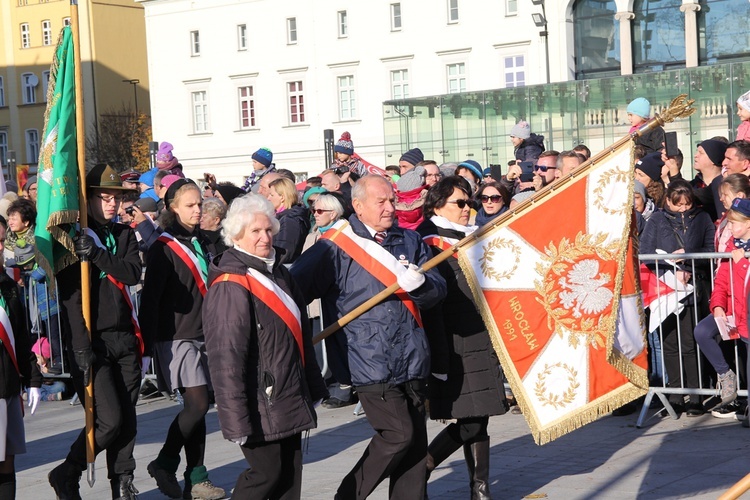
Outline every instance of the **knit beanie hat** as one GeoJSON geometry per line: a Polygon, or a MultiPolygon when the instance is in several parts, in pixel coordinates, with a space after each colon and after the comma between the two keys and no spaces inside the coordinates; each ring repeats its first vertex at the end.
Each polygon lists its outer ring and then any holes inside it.
{"type": "Polygon", "coordinates": [[[530,128],[528,122],[522,120],[512,127],[509,136],[520,138],[525,140],[530,138],[531,133],[530,128]]]}
{"type": "Polygon", "coordinates": [[[407,151],[400,157],[399,161],[404,161],[409,163],[414,166],[423,161],[424,161],[424,156],[422,152],[419,148],[415,148],[407,151]]]}
{"type": "Polygon", "coordinates": [[[37,180],[37,176],[30,176],[27,180],[23,187],[23,191],[28,191],[30,188],[32,186],[38,182],[37,180]]]}
{"type": "Polygon", "coordinates": [[[153,188],[155,175],[158,171],[158,168],[154,168],[142,174],[139,179],[139,183],[144,184],[150,188],[153,188]]]}
{"type": "Polygon", "coordinates": [[[161,183],[162,187],[168,188],[172,185],[171,184],[180,179],[181,177],[178,176],[173,174],[169,174],[162,178],[161,183]]]}
{"type": "Polygon", "coordinates": [[[635,168],[639,169],[647,175],[651,180],[658,181],[661,177],[661,169],[664,164],[661,158],[661,152],[654,152],[647,155],[636,163],[635,168]]]}
{"type": "Polygon", "coordinates": [[[722,165],[727,148],[727,144],[721,141],[710,139],[709,140],[705,140],[698,144],[699,147],[702,147],[712,163],[718,167],[722,165]]]}
{"type": "Polygon", "coordinates": [[[216,190],[220,193],[228,208],[234,199],[247,194],[240,188],[235,186],[229,185],[222,185],[220,184],[216,186],[216,190]]]}
{"type": "Polygon", "coordinates": [[[41,356],[45,358],[50,358],[51,354],[50,343],[46,337],[40,337],[34,344],[31,349],[34,354],[41,356]]]}
{"type": "Polygon", "coordinates": [[[304,206],[308,208],[308,209],[312,208],[309,202],[309,198],[314,195],[318,194],[319,195],[324,193],[328,193],[327,189],[321,186],[316,186],[307,190],[304,194],[302,199],[304,206]]]}
{"type": "Polygon", "coordinates": [[[636,180],[635,179],[634,186],[634,194],[639,194],[645,203],[646,198],[647,199],[645,187],[640,181],[636,180]]]}
{"type": "Polygon", "coordinates": [[[413,190],[425,184],[425,170],[424,166],[417,166],[400,177],[396,184],[399,192],[405,192],[413,190]]]}
{"type": "Polygon", "coordinates": [[[172,149],[173,151],[173,146],[167,142],[162,142],[157,153],[156,158],[156,165],[158,169],[163,170],[168,170],[174,167],[178,162],[177,158],[173,156],[172,149]]]}
{"type": "Polygon", "coordinates": [[[171,203],[174,199],[177,192],[180,188],[188,184],[195,184],[192,180],[181,178],[171,184],[166,193],[164,197],[165,208],[168,209],[171,203]]]}
{"type": "Polygon", "coordinates": [[[343,132],[340,139],[334,146],[334,152],[337,152],[349,155],[352,155],[354,152],[354,147],[349,132],[343,132]]]}
{"type": "Polygon", "coordinates": [[[740,198],[735,198],[732,203],[730,209],[739,213],[746,217],[750,217],[750,199],[740,198]]]}
{"type": "Polygon", "coordinates": [[[474,160],[466,160],[458,165],[458,167],[463,167],[468,169],[475,175],[477,182],[481,181],[483,177],[482,172],[483,170],[480,164],[474,160]]]}
{"type": "Polygon", "coordinates": [[[630,102],[627,107],[627,113],[633,114],[639,116],[643,118],[648,118],[650,115],[650,108],[651,106],[649,101],[643,97],[639,97],[630,102]]]}
{"type": "Polygon", "coordinates": [[[750,91],[748,91],[743,94],[737,99],[736,103],[747,111],[750,111],[750,91]]]}
{"type": "Polygon", "coordinates": [[[251,158],[265,166],[267,169],[271,165],[273,157],[273,153],[267,148],[261,148],[252,154],[251,158]]]}

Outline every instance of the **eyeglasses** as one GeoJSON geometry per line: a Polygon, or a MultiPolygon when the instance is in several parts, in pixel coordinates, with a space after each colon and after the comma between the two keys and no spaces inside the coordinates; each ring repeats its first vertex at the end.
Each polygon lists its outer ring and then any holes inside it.
{"type": "Polygon", "coordinates": [[[426,174],[426,178],[434,177],[435,178],[441,178],[442,176],[443,175],[439,173],[435,173],[433,174],[426,174]]]}
{"type": "Polygon", "coordinates": [[[469,201],[465,199],[461,199],[457,200],[449,200],[445,202],[448,203],[456,204],[459,209],[462,209],[466,207],[469,203],[469,201]]]}
{"type": "Polygon", "coordinates": [[[114,202],[118,204],[122,202],[122,196],[118,196],[104,195],[97,194],[96,196],[102,200],[105,204],[108,204],[114,202]]]}
{"type": "Polygon", "coordinates": [[[311,210],[314,214],[319,215],[321,215],[328,212],[333,212],[333,210],[317,209],[313,209],[311,210]]]}
{"type": "Polygon", "coordinates": [[[547,172],[550,169],[555,169],[558,167],[554,166],[548,166],[538,165],[534,165],[534,167],[533,167],[535,171],[547,172]]]}
{"type": "Polygon", "coordinates": [[[501,201],[502,197],[499,195],[484,195],[480,196],[481,203],[487,203],[489,200],[493,203],[498,203],[501,201]]]}

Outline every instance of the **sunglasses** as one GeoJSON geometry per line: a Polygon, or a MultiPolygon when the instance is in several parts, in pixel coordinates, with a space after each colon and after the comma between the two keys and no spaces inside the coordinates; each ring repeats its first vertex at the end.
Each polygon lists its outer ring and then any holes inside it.
{"type": "Polygon", "coordinates": [[[554,166],[548,166],[538,165],[534,165],[534,167],[533,167],[535,171],[547,172],[550,169],[555,169],[558,167],[554,166]]]}
{"type": "Polygon", "coordinates": [[[317,209],[313,209],[312,212],[317,215],[321,215],[328,212],[332,212],[334,210],[317,209]]]}
{"type": "Polygon", "coordinates": [[[501,201],[502,197],[499,195],[483,195],[479,197],[482,203],[484,203],[490,201],[493,203],[498,203],[501,201]]]}
{"type": "Polygon", "coordinates": [[[464,199],[461,199],[457,200],[449,200],[445,202],[448,203],[456,204],[459,209],[462,209],[466,207],[469,203],[469,201],[464,199]]]}

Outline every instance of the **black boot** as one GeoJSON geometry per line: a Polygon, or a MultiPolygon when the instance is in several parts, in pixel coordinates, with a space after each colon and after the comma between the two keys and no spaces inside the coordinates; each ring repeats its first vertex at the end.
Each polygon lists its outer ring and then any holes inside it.
{"type": "Polygon", "coordinates": [[[442,430],[432,441],[428,446],[427,463],[427,479],[436,467],[462,446],[463,441],[456,441],[450,432],[450,426],[442,430]]]}
{"type": "Polygon", "coordinates": [[[489,485],[489,436],[483,440],[464,445],[464,453],[470,477],[471,500],[491,500],[489,485]]]}
{"type": "Polygon", "coordinates": [[[55,492],[58,500],[81,500],[79,489],[79,483],[81,476],[81,470],[66,460],[51,471],[48,475],[48,480],[55,492]]]}
{"type": "Polygon", "coordinates": [[[16,478],[15,473],[8,473],[6,474],[0,474],[0,499],[16,499],[16,478]]]}

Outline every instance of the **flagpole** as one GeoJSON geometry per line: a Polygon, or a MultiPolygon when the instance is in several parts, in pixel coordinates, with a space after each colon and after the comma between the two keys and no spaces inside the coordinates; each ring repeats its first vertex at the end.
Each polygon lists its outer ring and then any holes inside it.
{"type": "MultiPolygon", "coordinates": [[[[79,181],[79,219],[82,232],[88,225],[87,200],[85,179],[86,175],[85,164],[85,141],[84,136],[85,130],[83,100],[83,86],[81,68],[79,16],[78,9],[78,0],[70,0],[75,68],[76,137],[77,145],[77,158],[79,181]]],[[[91,371],[88,384],[85,388],[85,400],[84,404],[85,416],[86,444],[87,482],[91,488],[95,482],[95,451],[94,416],[93,368],[88,369],[91,371]]],[[[91,341],[90,285],[90,263],[85,259],[81,257],[81,277],[82,311],[89,338],[91,341]]]]}
{"type": "MultiPolygon", "coordinates": [[[[662,115],[657,114],[650,120],[634,132],[623,137],[603,151],[597,154],[577,167],[573,172],[542,189],[533,196],[479,229],[426,262],[420,267],[419,272],[423,273],[433,268],[453,255],[461,248],[474,241],[498,227],[508,225],[519,216],[525,214],[528,208],[554,193],[574,180],[586,175],[592,170],[597,167],[600,162],[618,151],[622,147],[652,129],[673,121],[677,118],[686,117],[694,113],[695,109],[691,107],[695,100],[687,100],[687,94],[681,94],[673,100],[662,115]]],[[[394,283],[337,320],[313,338],[313,344],[320,342],[400,289],[399,283],[394,283]]]]}

